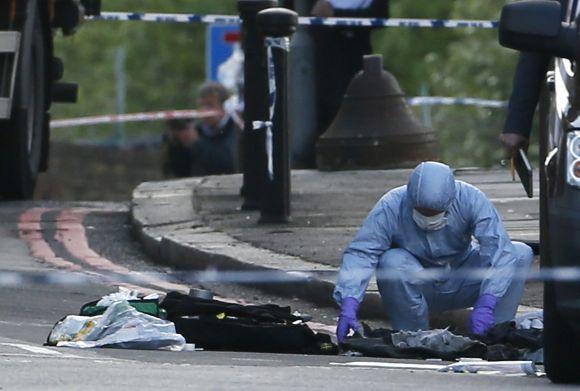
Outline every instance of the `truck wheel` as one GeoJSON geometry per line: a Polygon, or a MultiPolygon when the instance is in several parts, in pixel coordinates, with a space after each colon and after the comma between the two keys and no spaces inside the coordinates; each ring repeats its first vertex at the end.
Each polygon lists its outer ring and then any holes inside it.
{"type": "Polygon", "coordinates": [[[546,282],[544,290],[544,363],[547,376],[553,383],[580,383],[580,363],[578,360],[578,353],[580,350],[580,333],[574,330],[559,313],[556,307],[556,299],[554,283],[546,282]]]}
{"type": "Polygon", "coordinates": [[[30,199],[33,194],[40,163],[46,117],[47,99],[46,77],[48,76],[47,67],[47,40],[51,38],[46,36],[38,0],[28,0],[26,7],[26,16],[21,29],[21,47],[14,94],[12,118],[0,126],[0,196],[6,199],[30,199]]]}

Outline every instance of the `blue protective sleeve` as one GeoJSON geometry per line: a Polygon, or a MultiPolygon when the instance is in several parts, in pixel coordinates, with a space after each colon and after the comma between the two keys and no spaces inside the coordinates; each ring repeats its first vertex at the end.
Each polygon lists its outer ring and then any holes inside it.
{"type": "Polygon", "coordinates": [[[480,245],[480,256],[485,264],[490,264],[487,275],[482,282],[480,296],[486,294],[491,294],[498,298],[503,297],[511,284],[515,273],[517,260],[516,251],[503,225],[500,217],[497,211],[489,199],[478,189],[472,187],[472,191],[468,192],[467,197],[474,197],[469,204],[473,205],[473,214],[474,236],[478,241],[480,245]]]}
{"type": "Polygon", "coordinates": [[[392,228],[396,220],[394,210],[398,210],[399,200],[389,192],[378,202],[369,214],[355,237],[343,254],[342,264],[333,296],[339,306],[343,298],[354,297],[358,302],[362,302],[366,289],[375,270],[380,256],[391,246],[391,238],[392,228]]]}

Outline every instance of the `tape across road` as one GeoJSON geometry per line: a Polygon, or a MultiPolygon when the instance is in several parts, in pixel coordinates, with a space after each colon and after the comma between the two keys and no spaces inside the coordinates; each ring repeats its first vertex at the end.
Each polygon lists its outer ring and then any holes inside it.
{"type": "Polygon", "coordinates": [[[310,17],[299,17],[299,25],[326,26],[344,26],[377,27],[396,27],[419,28],[467,28],[490,29],[494,29],[498,27],[499,21],[483,20],[460,20],[438,19],[399,18],[390,18],[386,19],[378,18],[342,18],[332,17],[328,18],[310,17]]]}
{"type": "MultiPolygon", "coordinates": [[[[206,118],[211,116],[215,113],[211,111],[189,110],[175,110],[171,111],[165,111],[114,115],[92,116],[57,120],[53,120],[50,124],[51,128],[68,128],[78,126],[83,126],[105,124],[128,122],[136,122],[155,121],[173,119],[197,119],[206,118]]],[[[493,108],[503,108],[507,106],[507,101],[473,98],[437,97],[426,97],[411,97],[407,99],[408,104],[412,106],[458,105],[473,106],[493,108]]],[[[272,122],[266,122],[254,121],[254,128],[263,128],[272,122]]]]}
{"type": "MultiPolygon", "coordinates": [[[[113,284],[126,283],[140,285],[150,285],[152,281],[164,281],[169,288],[177,283],[202,284],[218,283],[225,284],[306,284],[318,279],[323,279],[327,281],[335,281],[338,275],[338,271],[321,271],[315,270],[305,271],[259,270],[251,271],[221,270],[210,269],[201,271],[162,273],[134,272],[125,274],[109,272],[90,273],[53,271],[43,272],[28,272],[0,271],[0,287],[10,287],[26,285],[82,285],[94,283],[99,284],[113,284]]],[[[489,268],[456,269],[452,270],[444,268],[427,268],[413,273],[398,273],[391,270],[383,272],[379,271],[375,273],[377,279],[397,281],[403,279],[420,280],[424,282],[459,279],[463,281],[482,281],[489,277],[489,268]]],[[[557,268],[547,268],[534,271],[516,270],[511,278],[516,280],[551,281],[570,283],[580,283],[580,267],[559,267],[557,268]]]]}
{"type": "Polygon", "coordinates": [[[50,128],[64,128],[78,126],[105,124],[128,122],[132,122],[155,121],[173,119],[198,119],[210,117],[216,113],[212,111],[188,110],[175,110],[169,111],[150,112],[114,115],[93,116],[50,121],[50,128]]]}
{"type": "Polygon", "coordinates": [[[84,18],[88,20],[125,21],[163,22],[172,23],[214,24],[240,24],[241,22],[239,16],[229,15],[207,15],[195,14],[173,13],[147,13],[125,12],[101,12],[100,16],[88,16],[84,18]]]}
{"type": "Polygon", "coordinates": [[[473,106],[493,108],[503,108],[508,106],[507,101],[499,100],[491,100],[476,98],[467,98],[445,97],[436,96],[430,97],[426,96],[424,97],[418,96],[420,97],[412,97],[407,99],[408,104],[412,106],[423,106],[446,105],[456,105],[473,106]]]}
{"type": "MultiPolygon", "coordinates": [[[[342,18],[332,17],[328,18],[314,17],[299,17],[298,22],[301,25],[320,26],[341,26],[364,27],[396,27],[419,28],[463,28],[494,29],[498,27],[499,22],[490,20],[467,20],[433,19],[401,18],[342,18]]],[[[85,17],[89,20],[124,21],[137,21],[166,23],[221,24],[240,24],[241,22],[238,16],[228,15],[209,15],[193,14],[171,13],[146,13],[124,12],[101,12],[100,16],[85,17]]]]}

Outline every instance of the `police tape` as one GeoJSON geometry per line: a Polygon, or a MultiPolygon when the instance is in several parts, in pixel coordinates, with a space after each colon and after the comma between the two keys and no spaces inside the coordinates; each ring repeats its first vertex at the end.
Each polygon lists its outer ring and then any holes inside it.
{"type": "Polygon", "coordinates": [[[508,103],[507,101],[499,100],[492,100],[476,98],[460,98],[452,97],[430,96],[432,97],[424,96],[420,96],[418,97],[412,97],[407,99],[408,104],[412,106],[423,106],[446,105],[474,106],[492,108],[502,108],[507,107],[508,103]]]}
{"type": "Polygon", "coordinates": [[[239,16],[229,15],[207,15],[195,14],[173,13],[149,13],[127,12],[101,12],[100,16],[86,16],[85,20],[123,21],[163,22],[168,23],[182,23],[205,24],[240,24],[241,22],[239,16]]]}
{"type": "MultiPolygon", "coordinates": [[[[171,111],[167,111],[113,115],[93,116],[57,120],[53,120],[50,124],[51,128],[66,128],[82,126],[128,122],[155,121],[173,119],[199,119],[209,117],[215,114],[211,111],[189,110],[175,110],[171,111]]],[[[471,106],[494,108],[502,108],[507,107],[507,101],[497,100],[491,100],[476,98],[464,98],[433,96],[431,97],[422,96],[407,98],[408,104],[412,106],[425,106],[448,105],[471,106]]],[[[253,121],[253,125],[254,129],[260,129],[266,127],[270,122],[253,121]]],[[[237,118],[236,122],[243,127],[241,119],[237,118]]]]}
{"type": "MultiPolygon", "coordinates": [[[[281,50],[287,52],[290,50],[290,39],[287,37],[267,37],[265,40],[265,45],[267,49],[268,86],[269,90],[269,94],[268,98],[269,102],[269,120],[265,122],[266,126],[266,136],[265,140],[266,144],[267,164],[268,177],[270,181],[274,181],[274,170],[273,131],[273,124],[277,98],[276,71],[273,50],[281,50]]],[[[256,121],[253,122],[255,125],[256,121]]]]}
{"type": "MultiPolygon", "coordinates": [[[[432,19],[406,18],[347,18],[331,17],[327,18],[317,17],[299,17],[297,22],[301,25],[314,26],[369,27],[395,27],[418,28],[463,28],[494,29],[498,27],[499,22],[494,20],[432,19]]],[[[101,12],[101,16],[90,16],[85,18],[89,20],[120,21],[136,21],[166,23],[220,24],[240,24],[241,20],[238,16],[230,15],[210,15],[175,13],[150,13],[128,12],[101,12]]]]}
{"type": "Polygon", "coordinates": [[[50,128],[68,128],[78,126],[83,126],[105,124],[133,122],[154,121],[174,119],[198,119],[210,117],[216,114],[214,111],[202,110],[175,110],[171,111],[147,112],[114,115],[92,116],[58,120],[54,120],[50,122],[50,128]]]}
{"type": "MultiPolygon", "coordinates": [[[[104,273],[92,273],[52,271],[40,272],[0,271],[0,287],[11,287],[27,285],[56,285],[117,284],[154,285],[158,282],[201,284],[246,284],[258,286],[268,284],[307,284],[320,280],[330,283],[334,283],[339,275],[338,271],[303,270],[291,271],[271,270],[249,271],[221,270],[210,269],[199,271],[161,273],[157,272],[137,272],[126,274],[104,273]]],[[[453,269],[438,267],[434,267],[416,271],[405,272],[393,270],[376,270],[374,274],[377,280],[388,281],[398,281],[402,280],[423,283],[429,282],[440,284],[453,280],[468,281],[483,281],[491,278],[498,279],[574,283],[580,282],[580,267],[567,267],[545,268],[539,270],[529,271],[522,269],[516,269],[509,272],[501,268],[496,275],[493,268],[472,268],[453,269]]]]}

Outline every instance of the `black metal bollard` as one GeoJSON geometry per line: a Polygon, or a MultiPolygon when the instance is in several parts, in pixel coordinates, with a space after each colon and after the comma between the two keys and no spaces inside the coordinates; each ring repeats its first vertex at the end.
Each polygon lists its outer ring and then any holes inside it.
{"type": "Polygon", "coordinates": [[[268,104],[267,97],[268,85],[266,52],[262,36],[258,30],[256,19],[259,11],[277,6],[277,0],[238,0],[238,8],[242,22],[242,33],[241,42],[245,57],[244,66],[244,127],[242,137],[242,156],[243,182],[241,193],[243,199],[242,210],[260,210],[261,199],[263,190],[263,175],[266,165],[266,157],[264,132],[254,131],[252,122],[258,120],[265,121],[268,117],[268,104]]]}
{"type": "Polygon", "coordinates": [[[264,42],[267,49],[269,89],[269,120],[255,125],[266,130],[266,138],[265,142],[267,159],[265,172],[263,198],[262,198],[260,223],[279,223],[288,222],[290,217],[290,172],[287,92],[288,68],[288,55],[291,35],[296,31],[299,16],[293,11],[282,8],[271,8],[259,12],[257,18],[258,26],[264,37],[264,42]]]}

